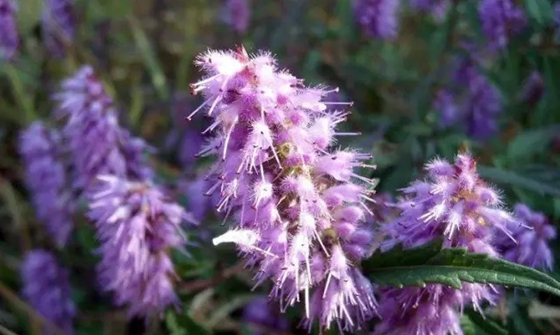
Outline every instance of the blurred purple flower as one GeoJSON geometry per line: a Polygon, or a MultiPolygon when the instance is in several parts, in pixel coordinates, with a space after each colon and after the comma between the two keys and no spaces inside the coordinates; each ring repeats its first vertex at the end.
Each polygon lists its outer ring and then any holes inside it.
{"type": "Polygon", "coordinates": [[[0,0],[0,60],[5,60],[9,61],[13,60],[18,50],[19,44],[19,36],[17,28],[17,24],[15,15],[17,10],[17,4],[12,0],[0,0]]]}
{"type": "Polygon", "coordinates": [[[199,132],[193,128],[188,128],[184,133],[181,140],[179,150],[179,158],[180,162],[185,168],[189,167],[196,162],[197,155],[200,151],[204,142],[204,139],[200,132],[199,132]]]}
{"type": "Polygon", "coordinates": [[[455,96],[449,91],[444,89],[440,89],[436,94],[433,108],[439,112],[439,124],[445,127],[455,125],[460,117],[460,111],[457,105],[455,100],[455,96]]]}
{"type": "Polygon", "coordinates": [[[54,130],[46,128],[42,122],[36,121],[21,132],[19,140],[19,151],[22,157],[25,168],[25,180],[27,187],[30,192],[38,220],[44,225],[56,244],[60,247],[64,246],[69,240],[73,227],[73,220],[72,216],[75,204],[70,197],[70,193],[66,188],[66,174],[64,165],[60,161],[60,148],[62,143],[59,133],[54,130]]]}
{"type": "Polygon", "coordinates": [[[521,31],[525,26],[527,22],[524,11],[513,0],[481,0],[478,5],[478,11],[482,25],[482,29],[488,40],[490,49],[502,49],[507,47],[510,38],[521,31]]]}
{"type": "Polygon", "coordinates": [[[145,143],[140,139],[132,137],[128,132],[120,127],[117,117],[117,113],[112,100],[105,91],[102,84],[95,75],[93,69],[89,66],[84,66],[77,71],[75,75],[62,82],[62,91],[53,97],[59,103],[57,113],[68,120],[63,132],[63,134],[69,145],[73,160],[73,166],[76,174],[74,186],[80,190],[89,188],[99,174],[111,174],[133,180],[140,180],[149,179],[152,174],[151,170],[145,163],[143,159],[143,151],[148,149],[145,143]]]}
{"type": "Polygon", "coordinates": [[[502,253],[504,258],[510,261],[535,268],[552,270],[554,258],[549,244],[551,240],[556,238],[557,232],[555,227],[551,224],[543,213],[538,212],[534,212],[527,206],[523,204],[517,204],[514,208],[515,215],[521,224],[512,223],[508,226],[512,233],[514,240],[506,236],[500,236],[496,241],[497,247],[502,253]]]}
{"type": "Polygon", "coordinates": [[[463,114],[467,134],[472,138],[483,140],[495,135],[498,131],[497,117],[502,111],[502,104],[499,92],[478,69],[472,61],[465,61],[459,68],[455,75],[456,81],[468,87],[468,93],[466,98],[462,107],[464,109],[463,114]]]}
{"type": "Polygon", "coordinates": [[[35,249],[26,254],[21,267],[21,275],[23,283],[23,290],[22,294],[34,309],[55,325],[62,329],[67,334],[73,334],[73,319],[77,313],[71,295],[71,289],[68,270],[60,266],[54,256],[50,252],[39,249],[35,249]]]}
{"type": "Polygon", "coordinates": [[[251,12],[248,0],[225,0],[224,15],[225,20],[233,29],[235,31],[239,33],[245,33],[249,25],[250,18],[251,12]]]}
{"type": "MultiPolygon", "coordinates": [[[[421,245],[443,236],[445,246],[450,248],[463,247],[474,253],[485,253],[493,257],[499,257],[492,245],[495,232],[500,231],[511,237],[508,226],[519,223],[510,214],[503,210],[498,192],[481,180],[476,171],[476,162],[469,153],[460,153],[453,164],[446,161],[437,159],[427,164],[425,169],[428,174],[428,179],[424,181],[416,181],[402,191],[404,195],[398,204],[402,211],[400,217],[381,228],[392,238],[383,245],[384,250],[400,243],[409,248],[421,245]]],[[[459,330],[459,315],[465,306],[470,305],[480,312],[483,302],[495,303],[498,291],[490,285],[463,283],[462,289],[458,290],[435,284],[430,284],[423,288],[411,288],[382,290],[379,313],[382,319],[376,330],[380,334],[452,334],[459,330]]]]}
{"type": "Polygon", "coordinates": [[[305,304],[305,323],[310,329],[315,318],[319,320],[320,327],[328,328],[334,323],[342,329],[356,329],[375,314],[376,305],[372,285],[355,265],[368,255],[373,239],[373,232],[365,222],[367,207],[364,201],[372,201],[368,187],[374,187],[374,182],[355,173],[354,167],[372,168],[365,161],[372,157],[350,150],[328,151],[335,141],[337,125],[345,120],[346,112],[327,110],[329,103],[323,100],[330,91],[320,87],[310,88],[304,86],[301,80],[284,71],[279,71],[274,58],[268,53],[260,53],[250,57],[242,47],[235,51],[209,51],[199,56],[196,62],[208,76],[191,86],[193,93],[202,93],[206,101],[186,118],[189,119],[205,107],[214,120],[210,128],[216,130],[215,138],[205,145],[201,153],[205,155],[216,154],[218,158],[210,170],[210,182],[207,194],[219,193],[221,198],[216,210],[234,218],[236,224],[234,228],[213,240],[214,244],[229,242],[236,243],[250,266],[258,268],[256,276],[257,285],[271,279],[274,283],[270,298],[278,298],[282,310],[301,301],[305,304]]]}
{"type": "Polygon", "coordinates": [[[59,58],[64,56],[68,47],[72,42],[74,38],[77,23],[76,16],[74,12],[74,0],[44,0],[44,9],[42,17],[42,26],[43,40],[47,48],[53,57],[59,58]]]}
{"type": "MultiPolygon", "coordinates": [[[[288,331],[289,323],[285,318],[281,316],[278,310],[273,308],[266,296],[259,296],[252,301],[243,309],[243,320],[249,323],[264,327],[262,328],[283,332],[288,331]]],[[[267,334],[261,330],[257,329],[250,333],[253,335],[262,335],[267,334]]]]}
{"type": "Polygon", "coordinates": [[[384,39],[394,39],[398,34],[398,22],[399,0],[358,0],[354,6],[354,15],[357,22],[366,34],[372,37],[384,39]]]}
{"type": "Polygon", "coordinates": [[[176,278],[173,264],[169,253],[172,248],[183,249],[186,243],[186,238],[181,229],[181,222],[195,222],[179,205],[171,202],[159,189],[147,182],[131,182],[112,176],[102,176],[96,192],[90,193],[88,217],[96,222],[97,236],[101,243],[99,251],[102,258],[98,266],[100,286],[105,291],[113,292],[116,305],[128,305],[128,315],[145,317],[161,313],[168,305],[177,304],[178,300],[174,292],[173,283],[176,278]]]}
{"type": "Polygon", "coordinates": [[[545,92],[544,80],[540,72],[535,71],[526,79],[521,93],[521,97],[524,102],[532,106],[536,105],[541,99],[545,92]]]}

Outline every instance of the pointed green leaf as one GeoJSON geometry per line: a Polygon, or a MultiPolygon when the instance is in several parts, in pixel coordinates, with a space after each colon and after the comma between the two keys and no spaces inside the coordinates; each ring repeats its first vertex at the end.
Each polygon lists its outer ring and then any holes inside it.
{"type": "Polygon", "coordinates": [[[541,25],[545,25],[553,21],[554,17],[553,18],[554,11],[551,4],[548,0],[526,0],[525,5],[528,13],[531,18],[541,25]]]}
{"type": "Polygon", "coordinates": [[[468,318],[475,326],[475,327],[479,329],[484,333],[488,335],[508,335],[508,331],[500,325],[497,322],[486,316],[486,317],[482,315],[478,312],[471,309],[465,310],[465,314],[468,318]]]}
{"type": "Polygon", "coordinates": [[[385,253],[377,252],[369,259],[364,262],[364,268],[370,279],[376,284],[382,286],[422,286],[428,283],[439,283],[461,289],[462,282],[479,283],[488,283],[509,286],[515,286],[546,291],[560,296],[560,283],[550,276],[531,268],[499,259],[490,258],[487,254],[469,254],[466,249],[453,249],[443,248],[441,239],[417,248],[409,249],[403,249],[399,246],[385,253]]]}
{"type": "Polygon", "coordinates": [[[560,188],[555,187],[543,182],[521,175],[514,171],[504,170],[498,168],[483,166],[478,166],[477,169],[481,176],[497,183],[505,184],[513,186],[517,186],[531,190],[540,194],[549,194],[555,196],[560,197],[560,188]]]}

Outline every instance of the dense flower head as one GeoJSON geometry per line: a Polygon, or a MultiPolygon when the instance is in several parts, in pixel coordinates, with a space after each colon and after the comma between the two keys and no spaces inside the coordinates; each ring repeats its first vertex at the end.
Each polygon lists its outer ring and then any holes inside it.
{"type": "Polygon", "coordinates": [[[88,215],[96,224],[98,238],[101,244],[99,251],[102,257],[98,267],[101,288],[106,291],[113,292],[116,304],[128,306],[129,316],[141,316],[146,317],[163,312],[166,306],[178,303],[173,286],[176,276],[170,254],[171,248],[182,249],[186,243],[186,238],[181,229],[181,222],[194,222],[191,217],[178,205],[170,201],[158,188],[147,182],[132,182],[113,176],[101,176],[96,192],[90,194],[90,210],[88,215]]]}
{"type": "Polygon", "coordinates": [[[103,85],[90,66],[83,66],[71,77],[62,82],[62,92],[54,96],[59,103],[58,110],[59,115],[67,119],[63,134],[68,143],[72,155],[73,165],[75,172],[75,188],[80,189],[88,189],[100,174],[110,174],[133,180],[140,180],[149,179],[152,170],[143,161],[143,152],[148,148],[141,139],[135,138],[119,125],[117,113],[112,100],[105,91],[103,85]]]}
{"type": "Polygon", "coordinates": [[[45,5],[42,17],[42,24],[43,40],[51,55],[55,57],[61,57],[65,54],[67,47],[72,41],[74,38],[76,27],[76,16],[74,12],[74,0],[44,0],[45,5]]]}
{"type": "Polygon", "coordinates": [[[244,33],[247,29],[249,25],[250,17],[251,12],[248,0],[225,0],[224,16],[226,21],[231,27],[235,31],[240,33],[244,33]]]}
{"type": "Polygon", "coordinates": [[[465,129],[466,134],[474,139],[481,140],[485,140],[496,134],[498,130],[498,117],[502,111],[502,103],[500,94],[496,87],[492,84],[480,70],[475,61],[471,57],[459,60],[456,71],[454,71],[452,80],[460,86],[439,90],[434,101],[434,107],[440,114],[439,124],[445,127],[460,123],[465,129]]]}
{"type": "Polygon", "coordinates": [[[396,37],[398,33],[398,19],[399,5],[400,1],[396,0],[358,0],[354,6],[354,15],[357,22],[366,34],[372,37],[384,39],[391,39],[396,37]]]}
{"type": "Polygon", "coordinates": [[[26,254],[21,267],[21,275],[23,283],[23,295],[33,308],[52,323],[60,328],[67,334],[73,334],[73,319],[76,314],[75,306],[71,298],[71,289],[68,270],[59,265],[54,255],[45,250],[39,249],[35,249],[30,251],[26,254]]]}
{"type": "Polygon", "coordinates": [[[15,15],[17,10],[16,3],[12,0],[0,0],[0,60],[12,60],[16,55],[19,45],[19,36],[17,28],[17,24],[15,15]]]}
{"type": "MultiPolygon", "coordinates": [[[[483,181],[476,172],[476,162],[469,153],[464,152],[457,155],[453,164],[441,159],[436,159],[426,165],[427,179],[423,181],[416,181],[402,190],[403,196],[396,205],[401,209],[400,217],[381,228],[391,237],[385,244],[383,248],[389,248],[400,242],[406,247],[414,247],[444,236],[444,247],[463,247],[474,253],[484,253],[496,258],[498,254],[492,245],[496,231],[512,238],[508,228],[512,224],[518,224],[517,220],[502,208],[499,193],[483,181]]],[[[436,284],[430,284],[422,288],[391,289],[382,291],[380,302],[380,314],[383,318],[377,329],[380,333],[392,329],[394,334],[400,333],[421,334],[457,334],[459,315],[465,306],[471,306],[480,311],[483,303],[495,303],[497,290],[490,285],[463,283],[463,287],[459,290],[436,284]]]]}
{"type": "Polygon", "coordinates": [[[261,327],[262,329],[257,328],[250,334],[255,335],[262,335],[266,334],[265,330],[286,331],[289,325],[288,321],[279,314],[279,311],[274,308],[265,296],[258,296],[247,305],[243,310],[243,320],[251,325],[253,324],[261,327]]]}
{"type": "Polygon", "coordinates": [[[61,144],[61,138],[59,133],[53,129],[49,129],[41,121],[36,121],[22,131],[19,140],[19,150],[25,166],[25,181],[33,202],[37,217],[41,224],[44,224],[48,232],[58,246],[63,247],[69,239],[73,228],[73,220],[72,216],[74,205],[70,198],[70,193],[66,187],[67,181],[65,167],[62,163],[60,150],[61,144]]]}
{"type": "Polygon", "coordinates": [[[302,81],[285,71],[279,71],[274,58],[267,53],[249,56],[242,47],[235,51],[210,51],[198,57],[196,63],[206,72],[207,77],[191,86],[194,93],[202,93],[206,100],[187,119],[205,108],[214,121],[208,129],[215,130],[216,136],[206,145],[201,154],[216,154],[219,159],[212,168],[211,185],[206,194],[220,193],[221,197],[216,209],[235,219],[236,227],[214,239],[214,243],[235,242],[250,265],[258,269],[255,277],[258,284],[270,279],[275,282],[270,297],[280,299],[282,310],[300,301],[304,302],[307,324],[311,327],[313,319],[318,319],[321,326],[328,328],[333,321],[345,329],[355,328],[374,314],[375,304],[371,285],[357,266],[368,253],[374,235],[365,222],[367,208],[364,203],[369,197],[372,181],[353,172],[354,167],[371,167],[363,162],[371,157],[349,149],[328,150],[335,142],[337,124],[345,120],[347,113],[339,111],[327,111],[328,102],[322,99],[329,91],[321,87],[305,87],[302,81]]]}
{"type": "Polygon", "coordinates": [[[482,26],[482,30],[489,42],[489,49],[499,49],[507,47],[510,38],[521,31],[525,26],[527,22],[523,9],[512,0],[481,0],[478,5],[478,11],[482,26]]]}
{"type": "Polygon", "coordinates": [[[516,217],[521,223],[510,223],[508,227],[512,233],[513,239],[503,236],[498,236],[496,243],[498,250],[502,252],[503,258],[510,261],[519,263],[527,266],[544,269],[552,269],[554,259],[552,251],[549,246],[549,242],[556,237],[557,233],[555,228],[543,213],[532,211],[526,204],[515,204],[514,211],[516,217]]]}

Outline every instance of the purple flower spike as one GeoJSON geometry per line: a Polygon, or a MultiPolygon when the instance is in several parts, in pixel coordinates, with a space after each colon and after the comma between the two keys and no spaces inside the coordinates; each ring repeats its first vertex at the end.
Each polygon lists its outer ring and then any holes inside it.
{"type": "Polygon", "coordinates": [[[147,148],[146,144],[140,139],[134,138],[125,130],[120,127],[117,118],[117,113],[112,100],[105,91],[102,84],[95,75],[93,69],[89,66],[84,66],[77,71],[75,75],[62,83],[62,91],[53,97],[59,102],[58,111],[59,115],[67,119],[63,134],[69,143],[76,175],[75,186],[78,190],[88,189],[100,174],[109,174],[133,180],[142,180],[149,179],[152,173],[151,169],[144,164],[142,154],[147,148]]]}
{"type": "Polygon", "coordinates": [[[43,12],[42,21],[43,38],[45,45],[53,57],[59,58],[64,56],[68,47],[72,42],[74,38],[76,27],[76,16],[74,12],[74,0],[44,0],[45,8],[43,12]]]}
{"type": "Polygon", "coordinates": [[[250,15],[250,8],[248,0],[226,0],[225,8],[224,9],[225,13],[224,14],[226,22],[231,26],[233,30],[239,33],[245,33],[249,25],[250,15]]]}
{"type": "Polygon", "coordinates": [[[23,283],[23,295],[33,308],[47,319],[60,328],[67,334],[73,334],[73,319],[76,314],[75,307],[71,297],[71,290],[68,271],[60,266],[54,256],[49,252],[39,249],[28,251],[23,261],[21,269],[21,275],[23,283]]]}
{"type": "Polygon", "coordinates": [[[17,8],[16,3],[11,0],[0,0],[0,59],[9,61],[13,60],[17,52],[19,45],[19,37],[15,15],[17,8]]]}
{"type": "Polygon", "coordinates": [[[455,75],[455,80],[468,88],[464,98],[464,102],[460,109],[461,120],[465,125],[467,134],[474,139],[484,140],[489,138],[497,133],[498,129],[497,119],[502,111],[502,104],[499,92],[478,69],[471,59],[462,61],[455,75]]]}
{"type": "Polygon", "coordinates": [[[512,233],[514,240],[506,236],[501,236],[497,240],[498,249],[502,251],[503,257],[507,260],[531,267],[551,270],[553,265],[553,254],[549,244],[550,241],[556,238],[557,232],[555,227],[551,224],[543,213],[538,212],[534,212],[527,206],[523,204],[517,204],[514,208],[515,216],[522,223],[512,223],[508,226],[512,233]]]}
{"type": "Polygon", "coordinates": [[[266,297],[260,297],[256,298],[243,309],[243,320],[251,324],[265,328],[266,329],[257,329],[250,334],[255,335],[262,335],[266,334],[264,330],[267,329],[271,329],[279,331],[286,331],[289,325],[287,320],[281,316],[277,310],[275,310],[266,297]]]}
{"type": "Polygon", "coordinates": [[[97,236],[101,243],[100,252],[102,259],[98,266],[101,288],[106,291],[113,292],[116,305],[128,305],[128,315],[146,317],[163,312],[167,306],[178,303],[173,286],[176,275],[169,253],[172,248],[182,249],[187,242],[180,226],[183,221],[194,222],[191,217],[178,205],[169,201],[159,190],[149,183],[131,182],[112,176],[102,176],[97,190],[90,195],[90,210],[88,215],[96,224],[97,236]]]}
{"type": "Polygon", "coordinates": [[[372,157],[352,150],[330,150],[337,135],[350,135],[336,131],[337,124],[345,120],[346,112],[330,110],[329,106],[343,106],[349,103],[324,101],[324,97],[331,92],[321,87],[310,88],[304,86],[302,81],[287,72],[278,70],[275,59],[266,52],[250,56],[241,48],[235,51],[210,51],[198,57],[196,62],[206,73],[206,77],[191,86],[193,93],[202,93],[206,101],[186,118],[190,118],[203,109],[214,119],[208,130],[215,130],[215,137],[201,151],[202,155],[216,154],[219,158],[211,170],[207,194],[219,194],[221,198],[216,209],[237,223],[231,230],[213,240],[214,244],[229,242],[235,243],[250,265],[258,269],[256,275],[257,285],[270,280],[274,282],[271,297],[278,299],[282,310],[301,301],[305,307],[305,324],[311,328],[313,320],[317,319],[322,328],[329,328],[334,322],[342,329],[356,329],[375,314],[376,303],[371,285],[356,266],[369,254],[374,234],[366,222],[366,214],[371,214],[364,201],[373,201],[369,196],[376,182],[355,174],[354,167],[373,168],[364,162],[372,157]]]}
{"type": "Polygon", "coordinates": [[[482,29],[484,33],[489,41],[491,49],[502,49],[507,47],[510,38],[521,31],[525,26],[527,22],[523,9],[519,8],[513,0],[480,0],[478,7],[479,16],[482,22],[482,29]]]}
{"type": "Polygon", "coordinates": [[[58,246],[63,247],[68,241],[73,228],[72,214],[74,209],[74,204],[66,187],[66,175],[64,166],[59,159],[61,143],[60,135],[56,131],[46,128],[40,121],[36,121],[21,132],[19,142],[19,151],[22,156],[26,171],[25,175],[27,187],[31,194],[38,219],[46,228],[58,246]]]}
{"type": "MultiPolygon", "coordinates": [[[[401,209],[401,217],[381,228],[392,238],[384,244],[384,248],[389,248],[400,242],[406,247],[415,247],[444,236],[444,246],[450,248],[463,247],[474,253],[485,253],[492,257],[499,256],[492,245],[496,231],[511,237],[508,227],[513,224],[519,224],[509,213],[503,210],[498,192],[486,184],[477,174],[475,160],[467,153],[460,153],[453,163],[437,159],[426,165],[427,180],[413,182],[409,187],[402,189],[403,197],[397,204],[401,209]]],[[[484,301],[494,305],[498,291],[491,285],[464,283],[460,290],[450,288],[437,284],[430,284],[423,288],[388,289],[382,291],[380,302],[381,323],[377,326],[376,333],[383,334],[453,334],[460,333],[459,322],[459,313],[468,305],[481,312],[484,301]]]]}
{"type": "Polygon", "coordinates": [[[354,7],[354,15],[357,22],[359,24],[366,34],[372,37],[383,39],[392,39],[396,37],[398,33],[398,14],[400,1],[396,0],[358,0],[354,7]]]}

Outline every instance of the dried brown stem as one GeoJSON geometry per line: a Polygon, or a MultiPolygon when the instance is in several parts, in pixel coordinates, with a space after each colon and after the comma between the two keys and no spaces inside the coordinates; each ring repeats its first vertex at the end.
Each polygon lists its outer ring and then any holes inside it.
{"type": "Polygon", "coordinates": [[[185,292],[201,290],[211,287],[215,286],[220,283],[230,278],[243,271],[244,267],[244,263],[239,263],[231,267],[223,270],[216,276],[212,278],[208,279],[204,279],[196,280],[184,283],[179,287],[180,292],[187,293],[185,292]]]}

